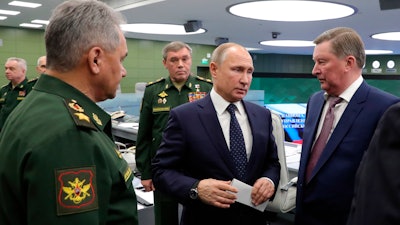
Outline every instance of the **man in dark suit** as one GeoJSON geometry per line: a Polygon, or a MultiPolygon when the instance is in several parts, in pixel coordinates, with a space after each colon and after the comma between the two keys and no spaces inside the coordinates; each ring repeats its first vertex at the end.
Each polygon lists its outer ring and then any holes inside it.
{"type": "Polygon", "coordinates": [[[361,76],[363,66],[365,62],[365,54],[364,45],[360,37],[354,30],[349,28],[339,27],[324,32],[313,41],[316,45],[313,55],[315,63],[312,73],[318,78],[322,91],[312,95],[307,104],[305,128],[304,128],[302,152],[298,176],[295,224],[300,225],[341,225],[346,224],[354,191],[354,180],[356,172],[363,155],[367,148],[379,120],[387,108],[400,100],[394,96],[368,85],[361,76]],[[334,115],[333,126],[329,131],[330,138],[326,141],[319,158],[315,160],[315,166],[311,168],[310,157],[314,155],[313,147],[322,129],[326,111],[328,111],[328,101],[335,97],[340,97],[341,101],[333,109],[334,115]]]}
{"type": "Polygon", "coordinates": [[[400,224],[400,215],[399,211],[400,197],[399,192],[400,180],[398,174],[400,170],[400,128],[400,102],[389,108],[382,117],[379,123],[372,139],[369,147],[361,163],[356,176],[355,192],[351,209],[347,225],[374,225],[378,224],[391,225],[396,225],[400,224]]]}
{"type": "Polygon", "coordinates": [[[234,177],[251,186],[251,200],[255,207],[273,197],[278,185],[280,176],[280,167],[274,138],[272,132],[271,113],[265,108],[243,100],[250,86],[254,69],[251,56],[245,48],[235,43],[225,43],[216,48],[211,56],[210,71],[213,81],[213,90],[204,98],[191,103],[186,103],[171,110],[169,119],[164,133],[162,142],[153,161],[153,180],[155,188],[177,198],[183,205],[181,225],[227,224],[234,225],[266,225],[266,218],[264,213],[243,204],[235,202],[238,189],[230,184],[234,177]],[[244,176],[240,178],[235,162],[231,153],[233,144],[230,140],[230,127],[231,115],[226,109],[231,103],[237,107],[235,114],[243,134],[245,146],[243,150],[246,163],[244,176]]]}

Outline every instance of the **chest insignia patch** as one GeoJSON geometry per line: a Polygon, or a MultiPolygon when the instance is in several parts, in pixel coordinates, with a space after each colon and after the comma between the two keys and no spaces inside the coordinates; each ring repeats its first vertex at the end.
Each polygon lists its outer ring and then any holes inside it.
{"type": "Polygon", "coordinates": [[[160,96],[158,97],[164,98],[168,96],[168,94],[164,91],[163,91],[157,95],[160,96]]]}
{"type": "Polygon", "coordinates": [[[65,215],[83,212],[98,209],[98,204],[96,180],[96,172],[95,167],[86,167],[84,168],[78,168],[62,170],[56,170],[57,197],[56,201],[57,205],[57,215],[65,215]]]}
{"type": "Polygon", "coordinates": [[[26,91],[25,90],[21,90],[20,92],[19,90],[19,96],[23,97],[26,96],[26,91]]]}

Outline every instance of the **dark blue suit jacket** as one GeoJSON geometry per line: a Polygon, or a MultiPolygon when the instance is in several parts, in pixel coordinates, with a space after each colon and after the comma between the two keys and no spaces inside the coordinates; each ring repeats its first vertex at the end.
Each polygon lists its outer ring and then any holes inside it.
{"type": "MultiPolygon", "coordinates": [[[[163,140],[153,161],[153,179],[156,189],[175,197],[184,205],[182,216],[182,224],[198,225],[211,224],[240,224],[265,225],[263,214],[256,210],[238,203],[232,204],[230,209],[223,209],[205,204],[199,200],[193,200],[189,198],[189,193],[193,184],[198,180],[211,178],[228,181],[236,177],[234,167],[216,112],[209,95],[202,99],[189,103],[184,104],[171,110],[169,120],[163,134],[163,140]]],[[[247,173],[245,182],[252,186],[258,178],[268,177],[278,186],[280,175],[280,168],[275,141],[272,135],[272,126],[270,110],[249,102],[243,101],[244,107],[247,113],[253,137],[253,146],[248,165],[247,173]]]]}
{"type": "Polygon", "coordinates": [[[348,216],[354,191],[354,185],[355,175],[363,155],[367,149],[378,122],[382,115],[389,106],[399,101],[397,97],[370,86],[364,81],[353,96],[331,136],[312,174],[309,183],[306,183],[305,178],[306,167],[310,153],[316,134],[321,114],[325,101],[323,95],[324,91],[321,91],[311,96],[307,105],[306,117],[300,166],[298,176],[296,207],[296,225],[341,225],[345,224],[348,216]]]}

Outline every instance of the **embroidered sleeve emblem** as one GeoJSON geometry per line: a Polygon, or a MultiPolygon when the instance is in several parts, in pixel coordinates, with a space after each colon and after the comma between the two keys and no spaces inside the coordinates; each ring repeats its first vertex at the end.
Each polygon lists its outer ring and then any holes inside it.
{"type": "Polygon", "coordinates": [[[78,213],[86,211],[94,210],[98,208],[97,194],[96,191],[97,189],[95,179],[96,181],[95,171],[95,167],[90,167],[86,168],[80,168],[64,170],[56,170],[57,196],[57,215],[64,215],[78,213]]]}

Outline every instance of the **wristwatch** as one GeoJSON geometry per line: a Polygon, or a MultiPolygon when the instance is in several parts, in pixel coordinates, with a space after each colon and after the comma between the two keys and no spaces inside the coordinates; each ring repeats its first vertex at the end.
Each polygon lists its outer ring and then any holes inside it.
{"type": "Polygon", "coordinates": [[[200,181],[196,181],[193,185],[191,189],[190,190],[189,194],[190,198],[194,200],[198,199],[198,190],[197,188],[200,181]]]}

